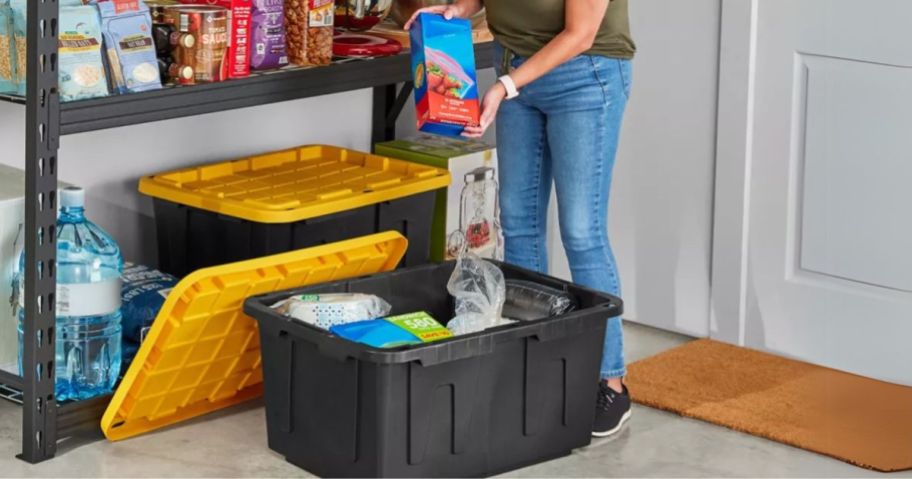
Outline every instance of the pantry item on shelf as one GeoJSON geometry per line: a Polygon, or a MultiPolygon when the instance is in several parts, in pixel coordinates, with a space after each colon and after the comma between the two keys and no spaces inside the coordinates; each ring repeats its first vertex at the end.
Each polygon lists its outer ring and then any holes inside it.
{"type": "MultiPolygon", "coordinates": [[[[226,65],[225,70],[228,78],[243,78],[249,76],[250,70],[250,44],[251,20],[253,0],[181,0],[181,3],[191,5],[213,5],[228,9],[227,38],[227,54],[225,58],[226,65]]],[[[213,44],[220,43],[220,38],[210,40],[213,44]]],[[[204,36],[202,39],[205,44],[208,39],[204,36]]]]}
{"type": "Polygon", "coordinates": [[[466,251],[460,254],[446,288],[455,300],[455,316],[448,324],[448,329],[457,335],[468,334],[509,323],[502,319],[502,310],[505,299],[505,281],[503,273],[496,265],[470,252],[466,251]]]}
{"type": "Polygon", "coordinates": [[[102,29],[113,86],[117,93],[139,92],[158,89],[162,86],[158,68],[155,48],[152,36],[152,25],[149,10],[142,0],[107,0],[97,4],[101,16],[102,29]]]}
{"type": "Polygon", "coordinates": [[[292,318],[327,330],[337,325],[380,318],[388,314],[391,309],[390,305],[380,297],[373,295],[354,293],[339,293],[335,294],[310,294],[292,296],[271,306],[279,313],[292,318]]]}
{"type": "MultiPolygon", "coordinates": [[[[375,153],[382,155],[449,170],[452,177],[456,179],[450,189],[438,191],[432,236],[431,260],[440,261],[455,259],[460,251],[460,244],[448,245],[448,239],[453,233],[465,231],[465,225],[488,222],[488,234],[481,236],[485,241],[476,236],[473,252],[483,258],[499,260],[503,258],[503,241],[499,224],[496,176],[497,160],[496,149],[481,140],[449,137],[424,133],[409,138],[376,144],[375,153]],[[477,221],[468,216],[483,218],[477,221]]],[[[461,240],[464,235],[455,235],[461,240]]]]}
{"type": "MultiPolygon", "coordinates": [[[[150,14],[153,25],[157,25],[165,23],[165,10],[169,7],[182,4],[177,0],[145,0],[146,5],[150,8],[150,14]]],[[[156,45],[158,48],[158,44],[156,41],[156,45]]]]}
{"type": "Polygon", "coordinates": [[[449,338],[453,336],[452,332],[442,325],[428,313],[424,311],[397,316],[384,318],[385,320],[402,328],[408,331],[420,339],[423,343],[427,343],[441,340],[449,338]]]}
{"type": "Polygon", "coordinates": [[[337,31],[333,39],[333,51],[334,55],[342,57],[367,58],[388,56],[395,55],[401,52],[402,46],[398,41],[373,35],[341,31],[337,31]]]}
{"type": "Polygon", "coordinates": [[[355,31],[365,31],[379,24],[389,13],[394,2],[393,0],[337,0],[335,8],[335,23],[338,28],[355,31]]]}
{"type": "Polygon", "coordinates": [[[0,0],[0,93],[15,93],[17,89],[14,73],[15,60],[14,56],[15,44],[13,40],[12,27],[12,11],[10,5],[9,0],[0,0]]]}
{"type": "MultiPolygon", "coordinates": [[[[84,5],[73,0],[61,0],[59,4],[58,37],[59,47],[57,61],[59,76],[59,84],[58,89],[60,101],[70,101],[101,97],[109,95],[107,78],[102,57],[102,37],[100,20],[97,7],[93,5],[84,5]]],[[[27,0],[11,0],[16,58],[16,71],[18,79],[18,95],[26,95],[26,28],[27,0]]]]}
{"type": "MultiPolygon", "coordinates": [[[[418,9],[431,6],[444,5],[452,5],[456,0],[395,0],[389,17],[401,28],[413,15],[418,9]]],[[[483,8],[482,10],[470,18],[473,28],[481,27],[485,20],[485,13],[483,8]]]]}
{"type": "Polygon", "coordinates": [[[290,62],[299,65],[326,65],[332,62],[333,23],[334,19],[334,0],[285,0],[286,40],[290,62]]]}
{"type": "Polygon", "coordinates": [[[284,0],[253,0],[251,23],[251,37],[252,49],[250,55],[250,65],[253,70],[275,69],[288,65],[289,61],[287,53],[284,8],[284,0]]]}
{"type": "MultiPolygon", "coordinates": [[[[108,394],[118,379],[121,367],[122,320],[121,311],[121,278],[123,261],[118,244],[104,231],[85,218],[85,191],[80,187],[66,187],[59,192],[60,213],[57,221],[56,232],[57,265],[56,272],[55,370],[56,374],[55,390],[57,401],[80,400],[108,394]]],[[[19,299],[19,346],[21,352],[24,342],[23,324],[25,320],[24,295],[20,290],[19,299]]],[[[25,252],[20,257],[20,271],[25,271],[25,252]]],[[[25,278],[20,278],[19,285],[23,288],[25,278]]]]}
{"type": "Polygon", "coordinates": [[[138,343],[142,341],[147,331],[151,326],[168,295],[178,282],[177,278],[144,265],[128,263],[124,267],[121,292],[122,302],[121,310],[123,319],[123,333],[124,337],[138,343]]]}
{"type": "Polygon", "coordinates": [[[575,310],[577,306],[575,299],[566,291],[561,290],[532,281],[511,279],[506,281],[506,289],[505,300],[502,316],[517,320],[534,320],[562,315],[575,310]]]}
{"type": "Polygon", "coordinates": [[[412,71],[414,76],[417,128],[422,131],[452,136],[459,136],[467,125],[477,125],[479,121],[479,107],[474,50],[471,27],[468,21],[460,19],[447,20],[436,14],[421,13],[411,28],[410,35],[412,51],[412,71]]]}
{"type": "Polygon", "coordinates": [[[202,5],[198,6],[182,5],[165,8],[165,21],[175,29],[169,36],[174,66],[169,65],[169,78],[184,84],[220,82],[227,79],[228,71],[227,61],[229,36],[229,11],[222,7],[202,5]],[[192,81],[186,80],[189,71],[185,67],[192,69],[192,81]]]}
{"type": "Polygon", "coordinates": [[[377,319],[340,325],[330,328],[330,333],[345,339],[378,348],[392,348],[423,343],[418,337],[408,331],[382,319],[377,319]]]}

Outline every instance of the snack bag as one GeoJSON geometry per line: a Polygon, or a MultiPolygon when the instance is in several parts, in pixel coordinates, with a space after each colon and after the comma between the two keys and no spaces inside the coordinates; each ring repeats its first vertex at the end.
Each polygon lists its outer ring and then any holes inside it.
{"type": "Polygon", "coordinates": [[[441,15],[421,13],[411,29],[410,36],[412,51],[412,70],[414,77],[417,124],[418,129],[426,132],[454,136],[460,135],[465,126],[478,124],[480,111],[471,23],[463,19],[446,20],[441,15]]]}
{"type": "Polygon", "coordinates": [[[438,322],[426,312],[417,312],[408,314],[385,318],[385,320],[402,328],[413,334],[423,342],[427,343],[449,338],[453,336],[452,332],[438,322]]]}
{"type": "Polygon", "coordinates": [[[0,93],[16,93],[17,89],[15,71],[15,59],[14,55],[15,47],[12,30],[12,11],[10,5],[9,0],[0,0],[0,93]]]}
{"type": "MultiPolygon", "coordinates": [[[[72,1],[61,1],[59,10],[58,43],[59,99],[63,102],[107,96],[109,92],[105,68],[102,58],[102,38],[99,14],[96,6],[76,4],[72,1]]],[[[18,95],[26,95],[26,62],[27,0],[11,0],[16,62],[15,70],[18,78],[18,95]]]]}
{"type": "Polygon", "coordinates": [[[286,46],[286,40],[284,6],[284,0],[254,0],[251,22],[252,34],[252,50],[250,56],[250,65],[253,70],[275,69],[288,65],[289,61],[286,46]]]}
{"type": "Polygon", "coordinates": [[[108,0],[97,3],[102,20],[102,29],[114,90],[119,93],[139,92],[158,89],[162,87],[152,34],[152,25],[149,9],[142,0],[108,0]]]}

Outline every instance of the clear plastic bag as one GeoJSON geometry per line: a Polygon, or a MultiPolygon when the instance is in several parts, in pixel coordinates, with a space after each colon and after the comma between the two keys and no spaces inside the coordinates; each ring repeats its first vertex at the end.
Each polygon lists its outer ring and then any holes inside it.
{"type": "Polygon", "coordinates": [[[456,335],[469,334],[511,322],[502,319],[501,314],[505,299],[505,279],[501,270],[492,263],[470,252],[463,252],[458,258],[455,269],[448,283],[448,291],[455,299],[455,316],[446,326],[456,335]]]}
{"type": "Polygon", "coordinates": [[[391,310],[391,305],[378,296],[356,293],[339,293],[337,294],[303,295],[292,296],[275,304],[271,307],[281,314],[306,323],[328,330],[334,326],[380,318],[389,314],[391,310]]]}

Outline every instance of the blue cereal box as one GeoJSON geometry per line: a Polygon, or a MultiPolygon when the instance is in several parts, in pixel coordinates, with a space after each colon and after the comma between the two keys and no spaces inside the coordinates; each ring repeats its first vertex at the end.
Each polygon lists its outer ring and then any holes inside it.
{"type": "Polygon", "coordinates": [[[470,21],[461,19],[447,20],[440,15],[421,13],[410,31],[412,70],[414,77],[417,126],[420,131],[453,136],[459,136],[466,125],[478,125],[480,112],[473,41],[470,21]]]}

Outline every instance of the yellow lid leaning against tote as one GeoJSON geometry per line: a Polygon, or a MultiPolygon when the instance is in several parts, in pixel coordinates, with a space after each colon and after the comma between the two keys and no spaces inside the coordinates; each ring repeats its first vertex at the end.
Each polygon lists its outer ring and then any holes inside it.
{"type": "Polygon", "coordinates": [[[101,427],[108,440],[118,440],[148,432],[258,397],[263,391],[258,327],[256,321],[242,313],[243,301],[250,296],[393,270],[406,252],[407,240],[397,232],[386,232],[355,239],[196,271],[182,280],[170,293],[102,418],[101,427]]]}

